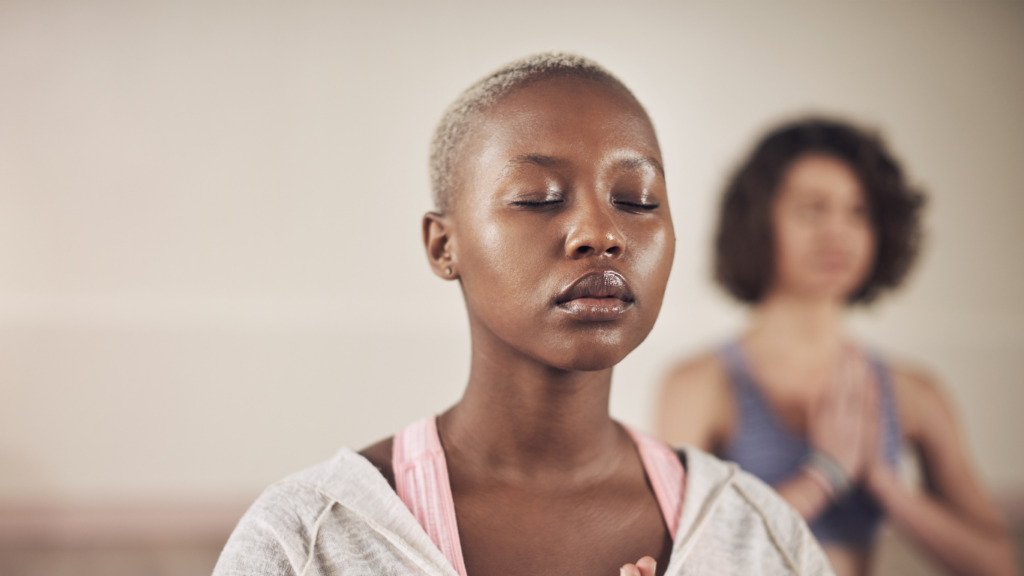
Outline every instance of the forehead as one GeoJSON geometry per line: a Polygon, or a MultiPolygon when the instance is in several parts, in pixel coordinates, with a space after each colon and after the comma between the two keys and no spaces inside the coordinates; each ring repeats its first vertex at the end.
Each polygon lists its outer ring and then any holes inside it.
{"type": "Polygon", "coordinates": [[[649,118],[633,97],[620,87],[585,78],[554,78],[535,81],[514,89],[488,108],[478,113],[465,137],[455,168],[462,181],[470,180],[484,172],[504,166],[510,157],[531,154],[560,158],[572,163],[592,163],[606,156],[631,156],[661,158],[657,139],[649,118]]]}
{"type": "Polygon", "coordinates": [[[798,158],[787,171],[783,184],[783,193],[792,196],[826,196],[838,199],[858,200],[863,197],[863,190],[859,179],[851,167],[844,160],[824,154],[812,153],[798,158]]]}

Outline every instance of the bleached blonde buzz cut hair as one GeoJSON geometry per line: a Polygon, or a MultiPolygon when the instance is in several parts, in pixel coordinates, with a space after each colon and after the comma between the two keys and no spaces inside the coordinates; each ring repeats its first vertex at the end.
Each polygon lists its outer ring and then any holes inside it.
{"type": "Polygon", "coordinates": [[[447,108],[435,130],[430,146],[430,179],[435,210],[443,214],[452,206],[455,162],[461,144],[473,120],[512,91],[534,82],[559,77],[571,77],[587,79],[621,89],[639,104],[635,97],[624,84],[608,71],[592,60],[570,53],[552,51],[532,55],[509,63],[470,86],[447,108]]]}

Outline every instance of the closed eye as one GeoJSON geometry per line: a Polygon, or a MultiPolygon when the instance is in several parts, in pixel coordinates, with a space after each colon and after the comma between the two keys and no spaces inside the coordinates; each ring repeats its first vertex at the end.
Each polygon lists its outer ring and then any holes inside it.
{"type": "Polygon", "coordinates": [[[616,201],[615,204],[620,206],[624,206],[628,208],[644,210],[645,211],[651,211],[656,209],[661,205],[656,203],[643,203],[620,201],[616,201]]]}
{"type": "Polygon", "coordinates": [[[561,204],[564,200],[556,199],[551,200],[525,200],[513,201],[511,205],[515,206],[529,208],[538,208],[556,205],[557,204],[561,204]]]}

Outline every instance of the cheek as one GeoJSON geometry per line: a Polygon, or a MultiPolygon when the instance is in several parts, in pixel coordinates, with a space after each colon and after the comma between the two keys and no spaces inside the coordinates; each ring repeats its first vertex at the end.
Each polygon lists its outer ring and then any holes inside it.
{"type": "Polygon", "coordinates": [[[777,219],[775,223],[774,246],[776,265],[780,270],[785,271],[798,267],[800,262],[811,255],[814,247],[813,231],[782,219],[777,219]]]}
{"type": "Polygon", "coordinates": [[[876,241],[874,231],[868,225],[857,229],[853,235],[852,250],[857,260],[858,270],[865,271],[871,268],[875,254],[876,241]]]}
{"type": "Polygon", "coordinates": [[[537,282],[536,278],[541,260],[539,237],[535,229],[532,234],[527,234],[512,224],[496,218],[480,217],[467,227],[460,240],[459,250],[464,288],[468,297],[475,301],[487,301],[500,306],[503,302],[514,305],[527,299],[535,290],[537,282]]]}
{"type": "Polygon", "coordinates": [[[643,234],[634,243],[636,256],[636,271],[647,291],[652,294],[659,294],[663,295],[674,258],[675,239],[673,230],[671,226],[662,224],[643,234]]]}

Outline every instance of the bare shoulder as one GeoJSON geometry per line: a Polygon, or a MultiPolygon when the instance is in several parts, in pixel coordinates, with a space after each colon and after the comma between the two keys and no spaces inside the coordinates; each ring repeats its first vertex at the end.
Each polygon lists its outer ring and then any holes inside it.
{"type": "Polygon", "coordinates": [[[928,430],[942,429],[953,423],[954,415],[953,408],[939,379],[931,371],[917,364],[900,360],[889,361],[896,402],[907,437],[918,438],[928,430]]]}
{"type": "Polygon", "coordinates": [[[365,448],[358,452],[378,469],[394,490],[395,486],[395,478],[392,463],[393,437],[389,437],[365,448]]]}
{"type": "Polygon", "coordinates": [[[726,381],[725,369],[718,355],[712,351],[708,351],[687,359],[675,365],[666,375],[663,386],[665,392],[672,391],[687,394],[707,393],[721,387],[726,381]]]}
{"type": "Polygon", "coordinates": [[[726,371],[717,353],[706,352],[681,361],[668,371],[662,383],[658,408],[658,430],[663,440],[674,445],[689,444],[708,451],[715,451],[727,432],[731,404],[726,371]]]}
{"type": "Polygon", "coordinates": [[[888,361],[890,370],[898,384],[927,392],[937,390],[938,386],[938,382],[936,377],[930,370],[918,364],[900,359],[890,359],[888,361]]]}

